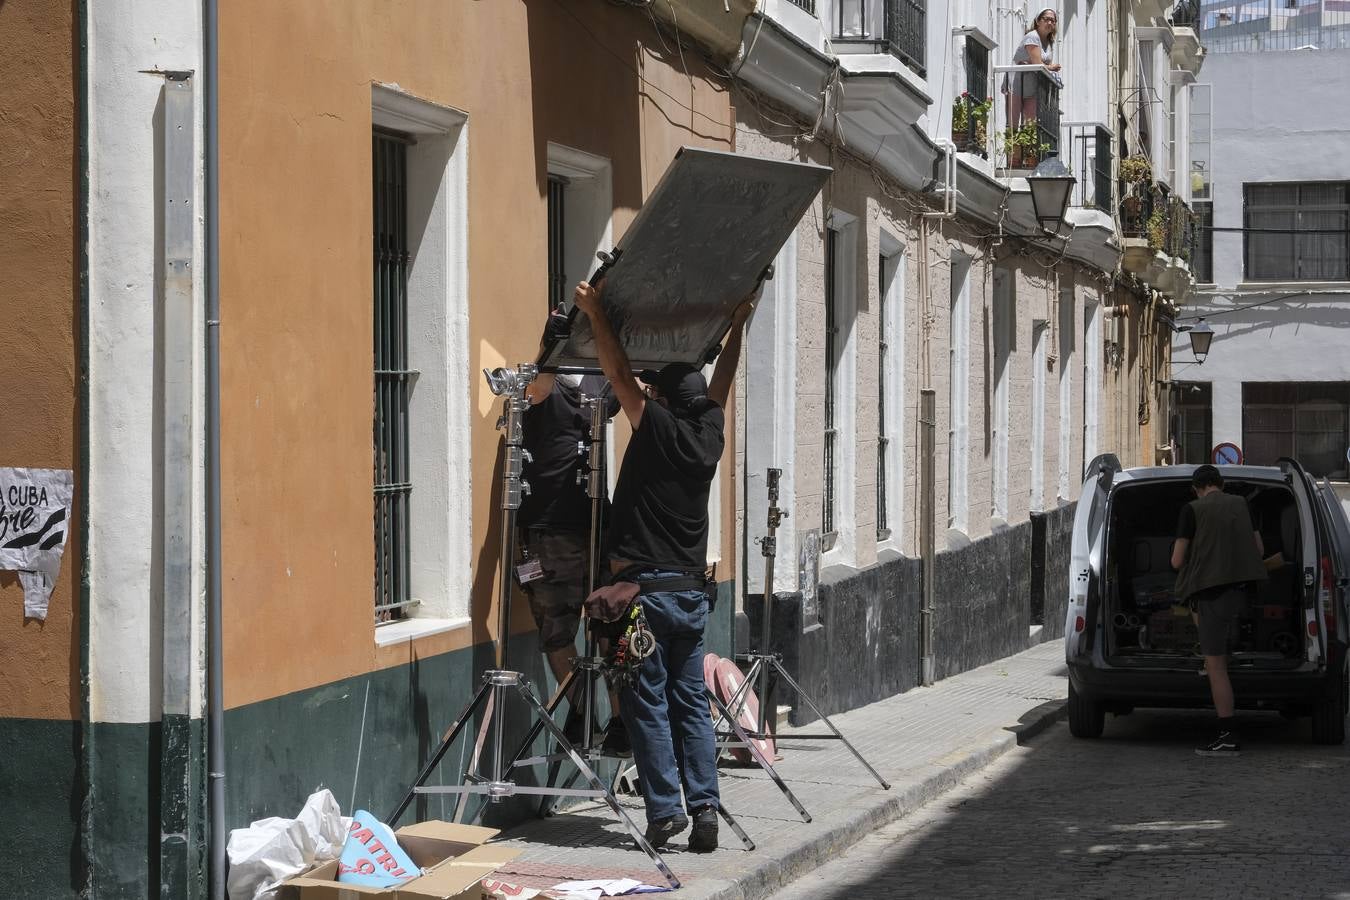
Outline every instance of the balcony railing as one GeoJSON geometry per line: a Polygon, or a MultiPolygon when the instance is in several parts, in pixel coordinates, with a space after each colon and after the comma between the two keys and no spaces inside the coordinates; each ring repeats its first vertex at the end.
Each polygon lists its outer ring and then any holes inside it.
{"type": "Polygon", "coordinates": [[[1060,134],[1059,85],[1048,69],[1039,65],[995,66],[997,94],[994,99],[993,110],[995,125],[992,135],[997,166],[1003,169],[1033,169],[1047,153],[1060,151],[1060,134]],[[1021,79],[1014,84],[1021,87],[1020,104],[1016,102],[1017,93],[1002,93],[1014,86],[1013,79],[1021,79]]]}
{"type": "Polygon", "coordinates": [[[921,76],[925,76],[926,0],[837,0],[834,27],[835,41],[870,44],[879,52],[890,52],[921,76]]]}
{"type": "Polygon", "coordinates": [[[1172,196],[1169,200],[1169,207],[1165,253],[1190,263],[1194,257],[1196,234],[1196,215],[1180,197],[1172,196]]]}
{"type": "Polygon", "coordinates": [[[1172,24],[1177,27],[1187,27],[1195,29],[1200,18],[1200,7],[1199,0],[1179,0],[1171,13],[1172,24]]]}
{"type": "Polygon", "coordinates": [[[815,0],[789,0],[787,1],[814,15],[816,5],[815,0]]]}
{"type": "Polygon", "coordinates": [[[1066,165],[1076,178],[1071,204],[1076,207],[1095,208],[1109,215],[1115,206],[1112,175],[1112,157],[1114,138],[1110,130],[1099,122],[1064,122],[1066,153],[1060,153],[1066,165]]]}
{"type": "Polygon", "coordinates": [[[884,16],[885,38],[891,52],[920,75],[926,75],[926,26],[926,0],[884,0],[884,16]]]}

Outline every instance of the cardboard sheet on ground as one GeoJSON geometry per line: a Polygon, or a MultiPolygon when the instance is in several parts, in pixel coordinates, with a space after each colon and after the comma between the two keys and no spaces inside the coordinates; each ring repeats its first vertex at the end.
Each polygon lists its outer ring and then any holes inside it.
{"type": "Polygon", "coordinates": [[[71,470],[31,468],[0,468],[0,570],[16,570],[24,591],[26,617],[45,620],[50,596],[59,572],[72,512],[73,474],[71,470]]]}
{"type": "MultiPolygon", "coordinates": [[[[616,247],[622,254],[606,277],[601,301],[636,372],[678,361],[700,366],[707,353],[725,337],[734,308],[747,296],[815,198],[832,170],[827,167],[690,148],[682,148],[616,247]]],[[[553,347],[539,360],[544,371],[600,371],[589,320],[579,315],[568,340],[553,347]]]]}

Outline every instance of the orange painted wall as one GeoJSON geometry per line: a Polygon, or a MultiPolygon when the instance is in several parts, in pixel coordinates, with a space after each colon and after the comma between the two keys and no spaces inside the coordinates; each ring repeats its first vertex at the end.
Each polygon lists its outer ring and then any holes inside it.
{"type": "MultiPolygon", "coordinates": [[[[687,52],[688,78],[678,59],[666,58],[650,21],[641,11],[596,0],[535,0],[531,2],[416,0],[276,3],[269,0],[234,0],[220,8],[221,276],[223,538],[226,706],[233,707],[488,638],[496,590],[497,514],[490,501],[499,437],[493,427],[499,406],[476,374],[483,366],[532,358],[546,276],[546,143],[551,140],[611,158],[617,238],[682,143],[731,150],[732,116],[728,95],[687,52]],[[378,652],[372,635],[370,83],[397,83],[405,92],[468,112],[470,335],[473,483],[474,627],[378,652]]],[[[515,629],[531,628],[528,610],[518,605],[515,629]]]]}
{"type": "MultiPolygon", "coordinates": [[[[0,397],[4,397],[4,421],[0,428],[0,466],[77,468],[77,322],[75,216],[75,100],[72,5],[29,0],[0,2],[0,200],[0,319],[5,335],[0,352],[0,397]]],[[[77,589],[83,543],[77,529],[69,534],[64,559],[45,622],[23,619],[23,592],[13,572],[0,572],[0,716],[63,719],[80,718],[77,589]]],[[[77,484],[74,523],[79,521],[82,487],[77,484]]]]}

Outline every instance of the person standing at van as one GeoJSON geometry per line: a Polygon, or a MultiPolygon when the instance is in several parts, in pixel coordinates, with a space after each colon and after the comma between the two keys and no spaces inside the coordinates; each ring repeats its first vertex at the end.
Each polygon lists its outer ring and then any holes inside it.
{"type": "Polygon", "coordinates": [[[1192,475],[1192,488],[1197,498],[1181,510],[1171,561],[1178,573],[1176,595],[1196,613],[1201,651],[1218,720],[1218,737],[1195,751],[1200,756],[1236,757],[1241,751],[1233,721],[1234,694],[1227,666],[1230,642],[1239,615],[1248,604],[1254,585],[1266,578],[1263,543],[1259,531],[1255,530],[1246,500],[1224,492],[1222,475],[1214,465],[1198,466],[1192,475]]]}

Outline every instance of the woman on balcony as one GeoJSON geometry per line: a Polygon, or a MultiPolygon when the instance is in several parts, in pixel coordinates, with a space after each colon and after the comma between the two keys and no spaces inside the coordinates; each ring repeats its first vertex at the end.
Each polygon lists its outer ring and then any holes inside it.
{"type": "MultiPolygon", "coordinates": [[[[1043,8],[1038,14],[1015,53],[1012,61],[1014,65],[1042,65],[1050,72],[1057,85],[1063,86],[1059,75],[1060,65],[1052,61],[1053,47],[1057,31],[1057,12],[1052,8],[1043,8]]],[[[1008,98],[1008,112],[1007,121],[1010,129],[1016,129],[1027,122],[1035,122],[1037,118],[1037,84],[1041,73],[1030,71],[1012,73],[1011,77],[1005,77],[1003,89],[1008,98]]],[[[1010,155],[1018,158],[1009,160],[1009,167],[1020,168],[1020,147],[1013,146],[1010,155]]]]}

